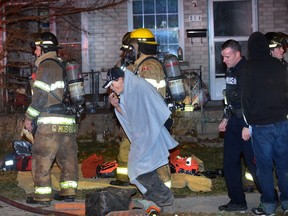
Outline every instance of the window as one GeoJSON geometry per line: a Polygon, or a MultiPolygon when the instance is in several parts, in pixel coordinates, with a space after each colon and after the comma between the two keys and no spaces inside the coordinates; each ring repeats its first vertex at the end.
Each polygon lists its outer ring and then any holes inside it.
{"type": "Polygon", "coordinates": [[[154,33],[156,40],[160,45],[158,50],[163,53],[168,52],[176,55],[180,43],[179,32],[179,15],[178,13],[179,9],[178,0],[133,0],[131,6],[131,13],[129,13],[131,22],[129,24],[131,30],[139,28],[148,28],[154,33]]]}

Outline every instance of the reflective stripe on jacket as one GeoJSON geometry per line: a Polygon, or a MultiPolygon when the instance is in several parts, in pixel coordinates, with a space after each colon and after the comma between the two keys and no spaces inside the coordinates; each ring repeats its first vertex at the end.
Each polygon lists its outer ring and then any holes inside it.
{"type": "Polygon", "coordinates": [[[58,89],[62,88],[63,90],[64,88],[64,81],[57,81],[54,83],[53,83],[50,85],[44,82],[38,80],[37,79],[34,83],[33,87],[36,87],[45,91],[48,92],[58,89]]]}
{"type": "Polygon", "coordinates": [[[164,99],[166,96],[166,83],[164,71],[162,66],[160,62],[152,56],[150,55],[146,55],[142,54],[140,58],[136,60],[134,67],[134,71],[137,70],[138,77],[139,76],[143,78],[155,87],[157,90],[162,96],[164,99]]]}
{"type": "Polygon", "coordinates": [[[76,123],[76,121],[74,117],[39,117],[37,121],[37,124],[53,124],[58,125],[56,124],[63,125],[75,125],[76,123]]]}

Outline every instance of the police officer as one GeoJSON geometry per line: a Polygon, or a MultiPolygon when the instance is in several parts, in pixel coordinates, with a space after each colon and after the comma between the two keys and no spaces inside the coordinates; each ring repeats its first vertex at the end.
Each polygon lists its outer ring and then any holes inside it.
{"type": "Polygon", "coordinates": [[[246,62],[245,56],[241,56],[241,48],[239,43],[234,40],[229,40],[222,44],[221,55],[222,53],[223,61],[227,67],[226,77],[225,108],[223,118],[219,125],[219,131],[225,132],[224,139],[224,157],[223,162],[226,185],[228,192],[228,196],[230,199],[230,203],[217,207],[221,211],[242,211],[247,209],[247,203],[245,197],[242,181],[242,165],[241,160],[242,154],[246,165],[253,178],[255,184],[259,192],[261,192],[256,175],[256,166],[254,160],[254,156],[250,136],[249,127],[245,122],[242,115],[241,104],[241,88],[240,81],[241,75],[239,72],[246,62]],[[242,139],[242,129],[245,135],[245,139],[242,139]]]}
{"type": "Polygon", "coordinates": [[[74,196],[76,193],[78,178],[78,162],[77,157],[78,147],[76,141],[76,124],[75,115],[66,114],[65,109],[59,109],[63,105],[61,99],[63,98],[64,90],[63,71],[58,59],[57,52],[59,48],[58,41],[55,35],[49,32],[40,33],[39,39],[32,43],[32,47],[35,49],[34,53],[37,57],[35,64],[37,68],[36,77],[33,87],[33,92],[32,101],[26,112],[26,117],[24,125],[29,131],[36,129],[32,151],[32,172],[35,188],[33,197],[28,197],[26,202],[33,204],[49,205],[52,199],[51,176],[51,167],[55,159],[61,169],[60,182],[60,192],[55,194],[54,199],[70,202],[74,201],[74,196]]]}

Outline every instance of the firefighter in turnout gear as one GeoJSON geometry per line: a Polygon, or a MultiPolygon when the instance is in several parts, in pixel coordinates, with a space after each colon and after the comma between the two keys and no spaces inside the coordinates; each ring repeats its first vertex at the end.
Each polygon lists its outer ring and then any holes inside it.
{"type": "Polygon", "coordinates": [[[130,38],[130,45],[135,51],[136,56],[135,57],[136,60],[132,66],[127,68],[132,71],[139,76],[143,78],[155,87],[164,99],[166,96],[166,87],[165,74],[163,68],[161,64],[158,60],[156,56],[157,50],[158,45],[152,32],[148,29],[144,28],[140,28],[135,30],[131,32],[130,38]]]}
{"type": "MultiPolygon", "coordinates": [[[[287,77],[286,84],[288,87],[288,62],[285,60],[284,55],[287,50],[288,46],[288,35],[287,35],[283,33],[271,32],[269,32],[265,34],[265,36],[269,43],[270,55],[278,59],[285,65],[286,69],[287,77]]],[[[287,94],[287,98],[288,96],[288,92],[287,94]]],[[[288,119],[288,114],[287,117],[288,119]]]]}
{"type": "MultiPolygon", "coordinates": [[[[144,28],[140,28],[131,32],[130,35],[129,45],[126,52],[129,53],[125,56],[129,59],[121,62],[129,62],[129,65],[123,65],[136,74],[135,75],[142,77],[148,82],[154,86],[162,96],[164,101],[164,99],[166,96],[166,85],[165,74],[163,68],[161,64],[158,60],[156,56],[158,44],[155,39],[154,34],[148,29],[144,28]]],[[[116,177],[116,182],[112,182],[120,185],[124,185],[129,182],[128,177],[127,168],[128,154],[130,147],[130,143],[126,136],[125,136],[120,144],[120,147],[118,157],[118,165],[116,177]]],[[[160,177],[163,181],[167,187],[171,188],[171,178],[170,169],[169,165],[165,165],[157,170],[160,177]]],[[[172,119],[169,119],[169,123],[171,128],[172,123],[172,119]]]]}
{"type": "Polygon", "coordinates": [[[51,176],[51,168],[55,159],[61,170],[60,181],[60,192],[53,195],[55,199],[70,202],[74,201],[74,198],[78,184],[78,163],[77,156],[78,148],[76,138],[77,127],[76,122],[75,115],[66,113],[62,102],[58,100],[63,98],[65,84],[64,86],[63,69],[59,63],[59,59],[57,55],[57,51],[60,47],[58,45],[58,41],[55,35],[49,32],[40,33],[40,38],[35,41],[31,45],[37,58],[35,64],[37,68],[36,77],[33,87],[33,92],[32,101],[26,112],[26,117],[24,125],[27,130],[31,131],[36,129],[34,137],[34,143],[32,147],[32,172],[35,190],[33,196],[27,198],[26,202],[32,204],[49,205],[52,199],[51,176]]]}

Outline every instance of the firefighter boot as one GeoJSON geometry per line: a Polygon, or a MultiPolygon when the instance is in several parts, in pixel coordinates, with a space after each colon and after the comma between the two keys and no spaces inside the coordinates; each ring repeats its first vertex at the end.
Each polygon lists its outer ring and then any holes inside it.
{"type": "Polygon", "coordinates": [[[118,162],[118,167],[116,169],[116,181],[111,181],[110,183],[111,185],[124,186],[128,186],[130,185],[130,181],[128,175],[127,163],[122,162],[118,162]]]}
{"type": "Polygon", "coordinates": [[[61,189],[61,191],[54,194],[53,199],[55,200],[69,202],[74,202],[75,196],[76,193],[74,188],[68,188],[66,189],[61,189]]]}
{"type": "Polygon", "coordinates": [[[51,196],[50,198],[46,197],[39,197],[35,195],[33,196],[35,197],[27,197],[26,202],[28,204],[37,204],[35,205],[39,204],[37,205],[50,206],[51,204],[51,196]]]}
{"type": "Polygon", "coordinates": [[[171,188],[171,175],[170,166],[167,164],[157,169],[157,172],[160,178],[163,182],[168,188],[171,188]]]}

